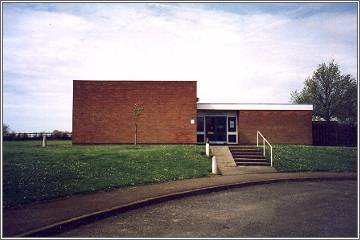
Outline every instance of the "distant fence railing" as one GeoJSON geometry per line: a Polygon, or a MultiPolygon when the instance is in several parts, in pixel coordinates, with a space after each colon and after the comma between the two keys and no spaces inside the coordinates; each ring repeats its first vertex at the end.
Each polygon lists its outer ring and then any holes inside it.
{"type": "Polygon", "coordinates": [[[45,135],[47,139],[52,140],[58,139],[65,140],[71,140],[72,138],[72,133],[70,132],[39,132],[41,133],[35,132],[32,133],[12,133],[4,134],[3,136],[3,140],[15,140],[13,141],[20,140],[42,140],[43,136],[45,135]]]}
{"type": "Polygon", "coordinates": [[[312,124],[313,141],[313,145],[324,146],[357,146],[357,123],[340,123],[336,122],[314,121],[312,124]]]}

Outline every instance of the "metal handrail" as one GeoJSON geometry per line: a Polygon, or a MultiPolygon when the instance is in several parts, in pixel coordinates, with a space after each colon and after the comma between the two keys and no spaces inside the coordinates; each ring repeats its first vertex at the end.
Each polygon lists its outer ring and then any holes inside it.
{"type": "Polygon", "coordinates": [[[265,143],[267,143],[270,147],[270,153],[271,167],[273,164],[272,150],[272,146],[271,145],[266,138],[262,135],[260,131],[257,130],[257,147],[259,147],[259,134],[262,137],[263,141],[263,155],[265,156],[266,149],[265,147],[265,143]]]}

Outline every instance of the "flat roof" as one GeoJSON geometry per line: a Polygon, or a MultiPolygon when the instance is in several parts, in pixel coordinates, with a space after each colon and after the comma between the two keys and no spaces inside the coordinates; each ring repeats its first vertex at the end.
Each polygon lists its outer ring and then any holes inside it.
{"type": "Polygon", "coordinates": [[[79,82],[92,82],[96,83],[107,82],[132,82],[136,83],[149,82],[183,82],[198,82],[195,80],[145,80],[110,80],[100,80],[82,79],[75,79],[72,81],[79,82]]]}
{"type": "Polygon", "coordinates": [[[313,110],[313,105],[311,104],[289,104],[267,103],[197,103],[197,109],[200,110],[313,110]]]}

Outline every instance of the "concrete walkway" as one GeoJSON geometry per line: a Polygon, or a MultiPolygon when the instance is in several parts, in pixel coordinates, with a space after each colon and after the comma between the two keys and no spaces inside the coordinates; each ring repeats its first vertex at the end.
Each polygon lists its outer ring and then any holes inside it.
{"type": "Polygon", "coordinates": [[[74,195],[70,197],[41,203],[30,204],[20,208],[3,210],[3,236],[7,237],[36,236],[45,236],[60,230],[74,227],[85,222],[94,221],[114,214],[119,213],[142,206],[176,198],[226,189],[235,187],[248,186],[253,184],[270,183],[282,181],[297,181],[327,179],[357,179],[357,173],[345,173],[309,172],[307,173],[274,173],[252,174],[245,174],[229,176],[216,176],[201,178],[176,181],[142,186],[122,188],[107,192],[101,192],[74,195]]]}
{"type": "Polygon", "coordinates": [[[237,166],[228,147],[226,146],[210,146],[211,153],[212,153],[216,158],[218,169],[221,175],[232,175],[234,172],[236,175],[236,166],[237,166]],[[235,173],[234,171],[235,169],[235,173]]]}
{"type": "Polygon", "coordinates": [[[210,146],[211,151],[214,156],[216,157],[218,168],[220,174],[225,176],[242,174],[257,173],[273,173],[277,172],[275,168],[268,166],[237,166],[228,147],[229,146],[210,146]]]}

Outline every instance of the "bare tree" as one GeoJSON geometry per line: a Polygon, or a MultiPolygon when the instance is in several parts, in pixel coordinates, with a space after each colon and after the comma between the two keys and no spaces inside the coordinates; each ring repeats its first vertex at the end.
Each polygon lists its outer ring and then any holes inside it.
{"type": "Polygon", "coordinates": [[[137,135],[138,123],[138,119],[142,113],[144,109],[140,104],[134,104],[133,110],[134,124],[134,138],[135,136],[134,140],[134,144],[137,145],[137,135]]]}

